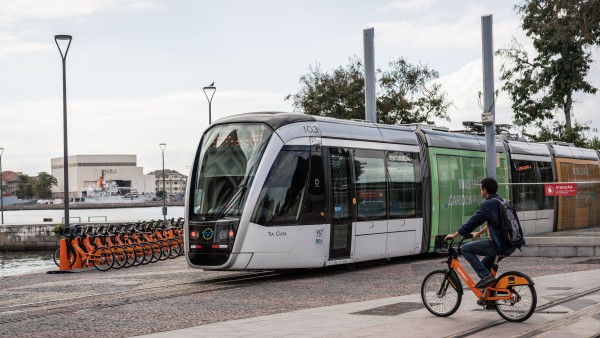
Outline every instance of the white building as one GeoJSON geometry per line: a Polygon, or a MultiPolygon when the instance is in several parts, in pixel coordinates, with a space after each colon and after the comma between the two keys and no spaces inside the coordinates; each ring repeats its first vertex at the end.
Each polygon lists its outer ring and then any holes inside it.
{"type": "Polygon", "coordinates": [[[156,170],[148,174],[155,177],[155,187],[157,195],[162,191],[166,190],[167,195],[175,197],[184,195],[186,187],[187,181],[187,176],[180,173],[174,170],[165,169],[165,173],[164,186],[163,185],[163,179],[162,170],[156,170]]]}
{"type": "MultiPolygon", "coordinates": [[[[85,197],[90,188],[102,188],[99,185],[99,180],[113,185],[117,185],[123,193],[133,190],[140,194],[147,194],[155,192],[155,179],[154,175],[143,175],[143,168],[137,166],[137,162],[136,155],[75,155],[68,157],[69,174],[69,197],[74,198],[85,197]]],[[[57,186],[52,187],[53,198],[63,198],[64,186],[64,157],[51,159],[51,174],[59,181],[57,186]]]]}

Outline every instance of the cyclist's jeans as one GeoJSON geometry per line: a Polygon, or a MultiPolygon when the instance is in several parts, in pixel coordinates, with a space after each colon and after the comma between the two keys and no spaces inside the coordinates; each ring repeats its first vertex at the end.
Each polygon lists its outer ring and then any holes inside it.
{"type": "Polygon", "coordinates": [[[462,255],[471,265],[479,277],[482,278],[489,274],[494,262],[497,251],[493,242],[489,239],[485,240],[480,240],[474,241],[464,244],[461,248],[462,255]],[[480,261],[477,255],[485,257],[480,261]]]}

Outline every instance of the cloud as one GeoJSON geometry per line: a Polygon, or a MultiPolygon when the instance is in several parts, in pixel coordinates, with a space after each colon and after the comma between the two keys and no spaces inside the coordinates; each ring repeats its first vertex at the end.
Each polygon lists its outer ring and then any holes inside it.
{"type": "Polygon", "coordinates": [[[0,5],[0,58],[4,58],[8,55],[35,52],[44,52],[54,48],[48,43],[38,43],[31,41],[43,33],[19,28],[19,23],[27,19],[45,20],[89,16],[100,12],[147,9],[158,6],[151,0],[54,0],[50,1],[44,0],[1,0],[0,5]]]}
{"type": "MultiPolygon", "coordinates": [[[[416,17],[413,15],[402,20],[372,22],[367,25],[377,29],[377,41],[382,43],[399,44],[412,47],[434,47],[439,48],[440,52],[449,47],[454,48],[481,48],[481,16],[487,14],[489,10],[484,7],[473,5],[469,5],[455,14],[445,15],[446,11],[424,12],[416,17]]],[[[519,26],[519,19],[508,6],[505,11],[493,15],[493,22],[494,41],[502,45],[508,42],[514,37],[525,37],[519,26]]],[[[406,4],[412,6],[410,2],[406,4]]]]}
{"type": "Polygon", "coordinates": [[[118,10],[140,9],[154,7],[154,2],[150,0],[54,0],[50,1],[44,0],[3,0],[0,4],[0,12],[3,16],[15,19],[35,18],[44,19],[85,16],[100,12],[118,10]]]}
{"type": "MultiPolygon", "coordinates": [[[[450,100],[454,102],[455,107],[450,108],[449,114],[452,119],[451,123],[438,121],[440,125],[445,125],[454,130],[463,129],[462,121],[480,121],[483,110],[480,106],[480,101],[478,97],[478,92],[483,90],[483,79],[482,60],[478,59],[469,63],[452,73],[439,78],[438,81],[447,92],[450,100]]],[[[574,96],[573,112],[576,119],[581,122],[592,121],[592,128],[600,129],[600,122],[597,118],[597,108],[600,104],[600,95],[592,95],[579,93],[574,96]]],[[[496,124],[512,124],[512,103],[508,94],[501,89],[503,83],[499,80],[501,60],[496,56],[494,63],[495,89],[500,91],[495,104],[496,124]]],[[[587,78],[593,86],[600,87],[600,64],[593,63],[587,78]]],[[[557,114],[557,118],[564,121],[560,110],[557,114]]]]}
{"type": "Polygon", "coordinates": [[[431,6],[440,0],[396,0],[382,7],[382,11],[394,10],[399,11],[409,11],[411,12],[416,11],[420,11],[433,7],[431,6]]]}
{"type": "MultiPolygon", "coordinates": [[[[140,100],[92,100],[84,101],[68,100],[68,142],[70,155],[99,154],[137,154],[138,166],[144,167],[144,173],[161,167],[161,153],[158,144],[162,142],[168,143],[165,152],[166,167],[177,170],[186,174],[201,136],[208,125],[208,103],[202,91],[172,93],[140,100]]],[[[49,101],[23,102],[7,104],[0,107],[3,114],[3,120],[0,126],[0,142],[6,150],[3,159],[3,169],[23,172],[27,174],[35,174],[41,171],[50,172],[50,159],[63,156],[62,100],[49,101]]],[[[283,100],[284,94],[264,91],[224,91],[216,92],[212,104],[213,122],[219,118],[234,114],[256,111],[291,111],[291,103],[283,100]]]]}

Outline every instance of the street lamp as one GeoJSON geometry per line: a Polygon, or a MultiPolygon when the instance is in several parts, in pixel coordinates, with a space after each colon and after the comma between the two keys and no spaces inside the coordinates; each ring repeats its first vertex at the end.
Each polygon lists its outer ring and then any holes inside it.
{"type": "Polygon", "coordinates": [[[3,211],[3,188],[2,165],[2,156],[4,149],[5,148],[0,148],[0,208],[1,218],[1,222],[0,224],[4,224],[3,211]]]}
{"type": "Polygon", "coordinates": [[[214,87],[214,82],[209,85],[210,86],[203,87],[203,90],[207,99],[209,103],[209,126],[211,123],[211,104],[213,96],[216,91],[216,87],[214,87]],[[211,93],[210,99],[207,92],[207,91],[211,93]]]}
{"type": "Polygon", "coordinates": [[[162,210],[164,221],[166,221],[167,210],[166,205],[166,193],[165,176],[164,157],[164,151],[166,147],[166,143],[160,143],[159,145],[162,151],[162,169],[163,189],[163,210],[162,210]]]}
{"type": "Polygon", "coordinates": [[[61,55],[62,62],[63,84],[63,125],[64,159],[63,165],[64,167],[64,224],[65,228],[69,228],[69,190],[68,183],[69,179],[68,172],[68,153],[67,130],[67,114],[66,91],[66,58],[72,38],[70,35],[55,35],[55,41],[61,55]],[[67,44],[64,53],[59,42],[60,40],[62,45],[67,44]]]}

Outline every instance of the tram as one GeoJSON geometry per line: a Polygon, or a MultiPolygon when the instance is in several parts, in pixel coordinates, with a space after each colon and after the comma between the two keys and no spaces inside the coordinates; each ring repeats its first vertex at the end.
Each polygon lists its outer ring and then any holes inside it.
{"type": "MultiPolygon", "coordinates": [[[[215,270],[241,270],[309,268],[387,259],[433,251],[435,236],[452,232],[475,212],[481,202],[479,182],[485,175],[485,140],[483,136],[450,132],[446,129],[429,126],[400,126],[376,124],[291,113],[266,112],[235,115],[218,120],[205,131],[197,150],[187,187],[184,234],[188,265],[195,268],[215,270]]],[[[586,210],[577,198],[574,202],[545,196],[538,186],[514,184],[564,181],[574,179],[565,173],[574,170],[580,174],[579,181],[600,181],[598,152],[564,145],[546,145],[498,138],[496,142],[498,194],[514,199],[526,232],[533,233],[560,230],[572,226],[558,220],[576,218],[575,226],[598,224],[600,206],[590,199],[586,210]]],[[[598,191],[598,185],[592,185],[584,192],[592,199],[598,191]]]]}

